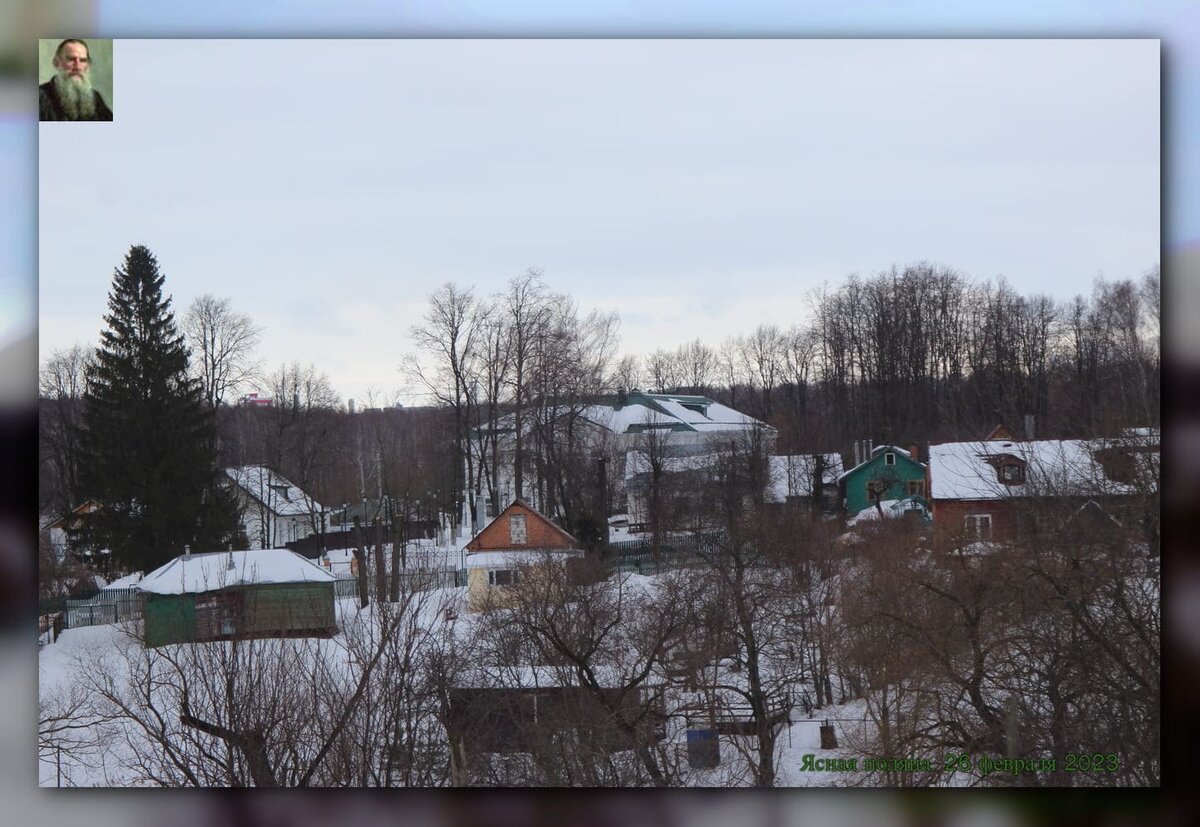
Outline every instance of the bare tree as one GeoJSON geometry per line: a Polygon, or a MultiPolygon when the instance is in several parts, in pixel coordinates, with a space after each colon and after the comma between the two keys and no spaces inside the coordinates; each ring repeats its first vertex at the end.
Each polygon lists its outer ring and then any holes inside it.
{"type": "Polygon", "coordinates": [[[535,785],[624,786],[648,784],[665,787],[679,782],[678,760],[660,744],[665,686],[660,671],[671,641],[681,634],[692,587],[685,577],[665,576],[644,588],[633,586],[625,575],[607,576],[588,560],[581,565],[551,562],[522,567],[516,584],[509,589],[508,609],[494,609],[481,616],[478,656],[497,687],[517,686],[520,674],[536,673],[545,686],[555,687],[556,713],[524,723],[533,761],[529,773],[518,782],[535,785]],[[621,760],[620,755],[632,756],[633,761],[621,760]]]}
{"type": "Polygon", "coordinates": [[[261,332],[249,315],[235,311],[229,298],[205,294],[193,300],[183,320],[183,330],[192,352],[191,366],[200,381],[204,396],[210,407],[216,408],[230,395],[259,378],[260,363],[253,357],[261,332]]]}
{"type": "Polygon", "coordinates": [[[551,316],[552,302],[543,279],[543,271],[539,268],[531,268],[525,273],[510,280],[503,302],[509,333],[511,371],[510,376],[513,404],[514,438],[513,466],[514,496],[523,497],[525,489],[525,412],[530,394],[531,377],[536,349],[536,340],[546,335],[551,316]]]}
{"type": "Polygon", "coordinates": [[[473,384],[476,380],[480,353],[484,315],[479,301],[471,290],[447,283],[431,294],[423,325],[412,328],[411,337],[417,349],[429,361],[423,362],[416,353],[406,358],[407,369],[417,382],[427,389],[438,403],[450,407],[454,416],[454,441],[456,456],[454,499],[469,498],[468,485],[473,476],[473,457],[468,447],[469,431],[472,426],[474,405],[473,384]]]}
{"type": "Polygon", "coordinates": [[[75,345],[69,348],[54,351],[43,365],[39,375],[40,414],[39,419],[39,487],[39,500],[43,508],[48,508],[61,514],[78,504],[80,492],[78,483],[79,435],[82,419],[82,401],[86,372],[93,358],[93,350],[82,345],[75,345]]]}

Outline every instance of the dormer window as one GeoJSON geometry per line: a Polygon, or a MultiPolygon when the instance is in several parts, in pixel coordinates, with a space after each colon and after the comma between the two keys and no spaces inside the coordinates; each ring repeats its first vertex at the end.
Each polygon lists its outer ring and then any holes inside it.
{"type": "Polygon", "coordinates": [[[891,452],[886,452],[884,460],[886,466],[894,466],[896,463],[896,457],[895,453],[891,452]]]}
{"type": "Polygon", "coordinates": [[[996,470],[997,480],[1003,485],[1020,485],[1026,483],[1026,472],[1027,466],[1024,461],[1011,455],[997,455],[988,460],[996,470]]]}
{"type": "Polygon", "coordinates": [[[289,490],[287,485],[271,484],[270,488],[274,494],[284,500],[289,500],[288,492],[289,490]]]}

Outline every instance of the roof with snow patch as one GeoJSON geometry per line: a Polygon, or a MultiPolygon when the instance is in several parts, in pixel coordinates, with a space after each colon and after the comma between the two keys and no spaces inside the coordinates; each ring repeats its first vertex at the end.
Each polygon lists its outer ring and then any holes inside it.
{"type": "MultiPolygon", "coordinates": [[[[1136,486],[1111,480],[1095,457],[1096,452],[1119,444],[1106,440],[1066,440],[994,441],[931,444],[929,454],[931,499],[989,500],[1008,497],[1051,496],[1126,495],[1137,493],[1136,486]],[[1012,457],[1024,464],[1024,482],[1019,484],[1000,483],[997,467],[1003,457],[1012,457]]],[[[1153,465],[1157,476],[1156,450],[1153,465]]]]}
{"type": "Polygon", "coordinates": [[[266,466],[242,466],[225,468],[226,475],[251,497],[279,516],[301,516],[321,512],[323,507],[301,489],[279,474],[266,466]]]}
{"type": "Polygon", "coordinates": [[[165,595],[204,592],[235,586],[281,583],[314,582],[327,582],[335,580],[335,576],[315,563],[287,549],[261,549],[257,550],[226,551],[177,557],[161,567],[149,573],[135,586],[139,591],[165,595]]]}

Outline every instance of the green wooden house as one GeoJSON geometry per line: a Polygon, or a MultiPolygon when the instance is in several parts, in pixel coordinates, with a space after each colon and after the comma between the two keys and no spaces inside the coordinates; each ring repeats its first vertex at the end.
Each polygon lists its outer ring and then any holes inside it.
{"type": "Polygon", "coordinates": [[[287,549],[268,549],[179,556],[146,576],[136,585],[143,598],[144,641],[147,648],[176,643],[240,638],[326,636],[337,632],[334,610],[335,576],[316,564],[287,549]]]}
{"type": "Polygon", "coordinates": [[[837,479],[846,515],[852,517],[882,501],[915,498],[924,504],[926,495],[926,466],[915,459],[909,451],[890,445],[881,445],[873,448],[866,459],[844,473],[837,479]]]}

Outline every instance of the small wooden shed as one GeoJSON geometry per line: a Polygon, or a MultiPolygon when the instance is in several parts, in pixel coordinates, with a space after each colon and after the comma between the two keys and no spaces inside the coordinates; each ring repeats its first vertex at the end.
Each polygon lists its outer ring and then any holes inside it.
{"type": "Polygon", "coordinates": [[[148,647],[184,642],[264,637],[328,636],[337,632],[334,610],[335,576],[311,561],[285,548],[220,552],[180,556],[145,576],[136,587],[143,597],[144,641],[148,647]]]}

